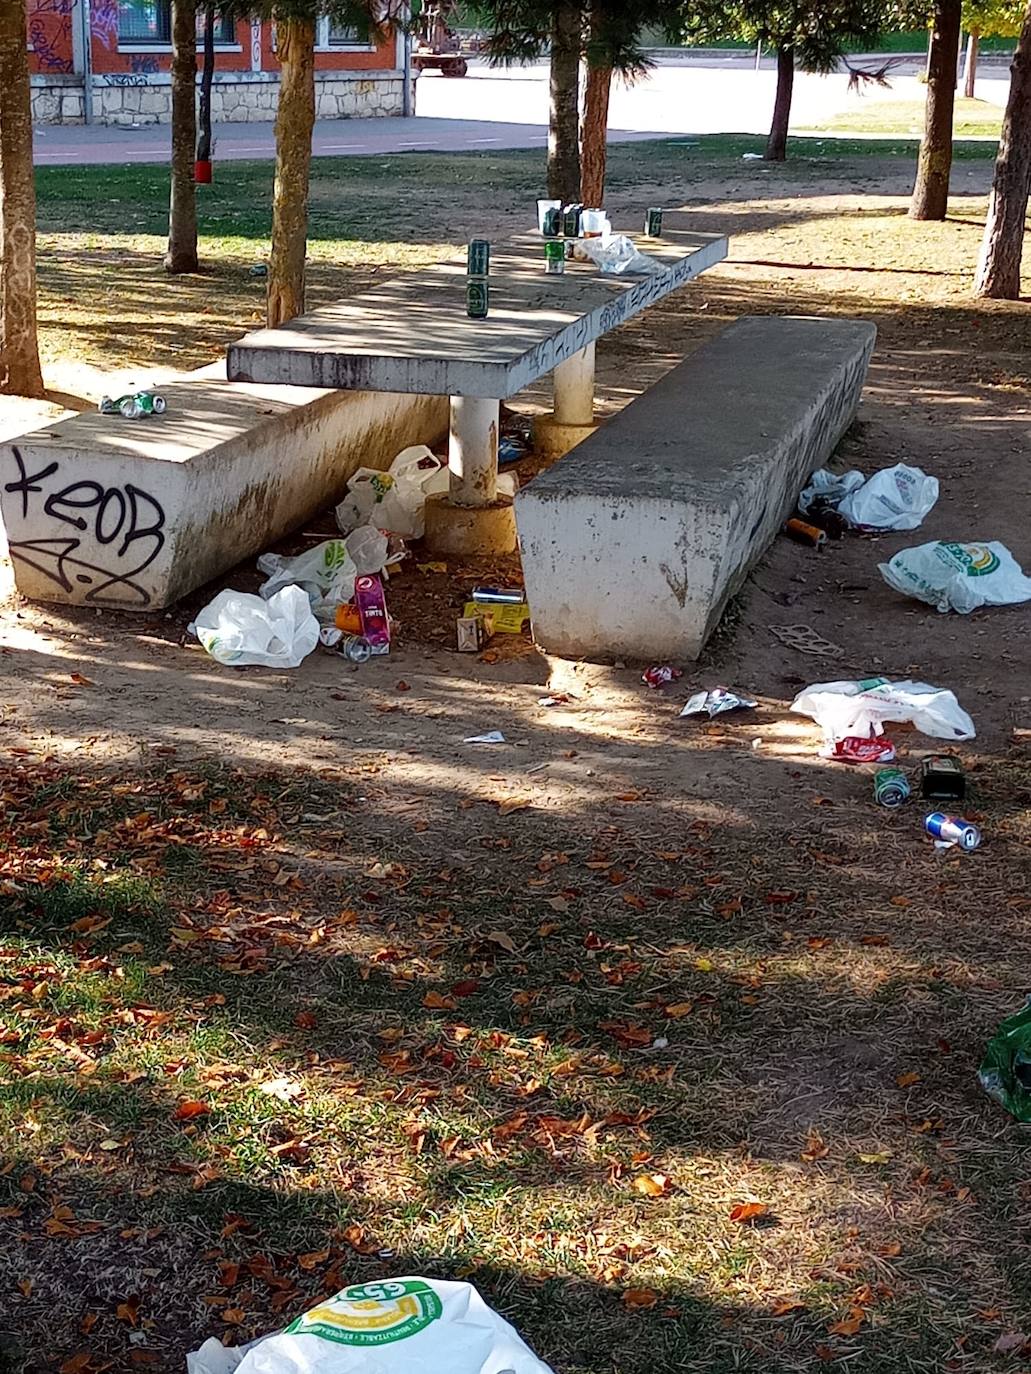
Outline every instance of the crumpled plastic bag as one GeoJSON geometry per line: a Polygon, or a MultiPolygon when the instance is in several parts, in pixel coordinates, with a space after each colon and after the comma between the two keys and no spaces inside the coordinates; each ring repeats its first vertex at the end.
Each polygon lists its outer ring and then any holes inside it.
{"type": "Polygon", "coordinates": [[[911,722],[917,730],[931,737],[957,741],[975,738],[974,725],[951,691],[911,680],[892,682],[881,678],[859,681],[840,681],[814,684],[804,689],[792,703],[791,711],[811,717],[823,728],[827,742],[833,742],[851,736],[866,737],[882,735],[884,722],[911,722]]]}
{"type": "MultiPolygon", "coordinates": [[[[262,554],[257,561],[258,569],[266,574],[268,579],[259,589],[260,596],[267,600],[286,586],[299,586],[307,595],[313,612],[320,621],[333,622],[337,606],[353,600],[355,579],[359,570],[350,555],[346,540],[334,539],[322,542],[294,558],[287,558],[271,553],[262,554]]],[[[383,536],[384,553],[387,541],[383,536]]]]}
{"type": "Polygon", "coordinates": [[[1031,1000],[1022,1010],[1002,1022],[996,1034],[987,1046],[984,1058],[978,1070],[978,1078],[986,1093],[1020,1122],[1031,1123],[1031,1000]]]}
{"type": "Polygon", "coordinates": [[[604,273],[622,275],[645,275],[654,274],[663,270],[662,264],[652,257],[641,253],[631,239],[625,235],[614,234],[607,237],[590,238],[577,240],[574,256],[580,260],[586,259],[595,263],[604,273]]]}
{"type": "Polygon", "coordinates": [[[941,612],[952,610],[965,614],[984,606],[1014,604],[1031,599],[1031,582],[1005,546],[998,542],[962,544],[938,541],[899,551],[889,562],[878,565],[880,573],[889,586],[902,593],[935,606],[941,612]]]}
{"type": "Polygon", "coordinates": [[[233,666],[257,665],[278,668],[296,668],[318,643],[319,624],[312,612],[307,594],[300,586],[291,585],[282,588],[267,600],[255,595],[229,590],[222,591],[200,612],[189,628],[197,637],[208,654],[221,663],[233,666]]]}
{"type": "Polygon", "coordinates": [[[424,508],[428,495],[448,492],[450,479],[447,468],[426,445],[416,445],[401,451],[386,471],[361,467],[348,481],[346,498],[337,507],[335,513],[338,527],[345,536],[360,525],[371,524],[382,530],[410,539],[422,538],[424,533],[424,508]]]}
{"type": "Polygon", "coordinates": [[[242,1349],[227,1350],[212,1339],[186,1358],[188,1374],[553,1374],[547,1366],[537,1359],[512,1326],[490,1308],[471,1284],[407,1277],[389,1281],[352,1286],[322,1302],[280,1332],[242,1349]]]}
{"type": "Polygon", "coordinates": [[[865,474],[858,470],[851,470],[843,474],[836,474],[825,468],[813,472],[806,487],[802,491],[798,499],[798,509],[803,514],[808,514],[815,502],[826,503],[836,510],[840,505],[840,501],[866,483],[865,474]]]}
{"type": "Polygon", "coordinates": [[[838,513],[853,525],[863,529],[891,531],[906,531],[918,528],[937,501],[939,493],[938,479],[915,467],[900,464],[875,474],[868,480],[845,496],[838,506],[838,513]]]}

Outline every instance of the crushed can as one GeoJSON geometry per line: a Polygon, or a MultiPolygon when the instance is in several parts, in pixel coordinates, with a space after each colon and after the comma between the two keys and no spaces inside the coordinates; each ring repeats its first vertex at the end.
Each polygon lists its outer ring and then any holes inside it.
{"type": "Polygon", "coordinates": [[[925,830],[941,846],[957,846],[968,852],[977,849],[982,841],[981,831],[976,825],[960,817],[951,816],[941,812],[933,812],[926,816],[924,823],[925,830]]]}
{"type": "Polygon", "coordinates": [[[897,768],[878,768],[874,775],[874,800],[880,805],[890,809],[896,808],[904,804],[911,795],[911,787],[904,770],[897,768]]]}

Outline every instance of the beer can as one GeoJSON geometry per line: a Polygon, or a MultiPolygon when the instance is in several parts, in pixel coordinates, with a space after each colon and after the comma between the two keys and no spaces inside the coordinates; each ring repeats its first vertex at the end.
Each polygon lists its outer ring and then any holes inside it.
{"type": "Polygon", "coordinates": [[[968,851],[978,848],[982,840],[981,832],[976,825],[960,817],[950,816],[942,812],[933,812],[926,816],[924,823],[926,831],[935,839],[945,844],[958,846],[968,851]]]}
{"type": "Polygon", "coordinates": [[[482,319],[487,317],[489,310],[489,284],[487,278],[470,278],[467,282],[466,290],[467,314],[470,318],[482,319]]]}
{"type": "Polygon", "coordinates": [[[804,543],[816,548],[823,548],[827,543],[827,534],[821,529],[797,518],[791,518],[785,524],[783,528],[785,534],[797,542],[804,543]]]}
{"type": "Polygon", "coordinates": [[[565,269],[565,252],[562,240],[552,239],[545,242],[545,251],[546,271],[550,274],[563,274],[565,269]]]}
{"type": "Polygon", "coordinates": [[[662,208],[652,207],[647,210],[645,218],[645,236],[652,238],[658,238],[662,237],[663,215],[662,208]]]}
{"type": "Polygon", "coordinates": [[[550,207],[544,212],[542,233],[545,238],[557,238],[560,234],[562,222],[562,210],[557,207],[550,207]]]}
{"type": "Polygon", "coordinates": [[[911,795],[911,787],[906,775],[900,768],[879,768],[874,775],[874,794],[876,802],[885,807],[893,809],[904,804],[911,795]]]}
{"type": "Polygon", "coordinates": [[[578,238],[580,234],[580,221],[584,206],[580,203],[575,203],[564,207],[562,218],[562,232],[566,238],[578,238]]]}
{"type": "Polygon", "coordinates": [[[469,241],[467,253],[467,272],[470,277],[485,277],[489,275],[491,246],[489,241],[485,239],[473,239],[469,241]]]}

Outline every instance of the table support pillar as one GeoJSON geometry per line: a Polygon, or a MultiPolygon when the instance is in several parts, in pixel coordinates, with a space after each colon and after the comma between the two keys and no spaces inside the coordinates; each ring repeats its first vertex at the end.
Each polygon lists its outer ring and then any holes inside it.
{"type": "Polygon", "coordinates": [[[448,494],[431,497],[426,504],[425,533],[427,545],[435,552],[456,556],[512,553],[517,545],[513,505],[510,497],[498,495],[498,440],[501,404],[495,399],[453,396],[450,403],[449,465],[450,487],[448,494]]]}
{"type": "Polygon", "coordinates": [[[553,375],[554,407],[552,415],[534,417],[533,434],[535,450],[544,457],[557,458],[569,451],[595,431],[594,407],[595,347],[594,342],[556,366],[553,375]]]}

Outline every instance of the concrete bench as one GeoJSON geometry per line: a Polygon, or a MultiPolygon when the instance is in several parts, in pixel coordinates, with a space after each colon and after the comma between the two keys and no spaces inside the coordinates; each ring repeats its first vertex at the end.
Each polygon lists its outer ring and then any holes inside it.
{"type": "Polygon", "coordinates": [[[726,605],[775,536],[810,473],[826,462],[854,417],[876,336],[875,326],[852,320],[746,316],[698,351],[517,495],[516,518],[535,639],[544,650],[568,657],[697,658],[726,605]]]}
{"type": "Polygon", "coordinates": [[[347,480],[359,466],[384,467],[408,444],[436,441],[448,428],[447,398],[229,383],[218,364],[160,386],[168,407],[163,415],[133,421],[96,412],[74,414],[0,444],[0,505],[18,592],[39,600],[136,609],[163,607],[268,545],[343,495],[347,480]]]}

